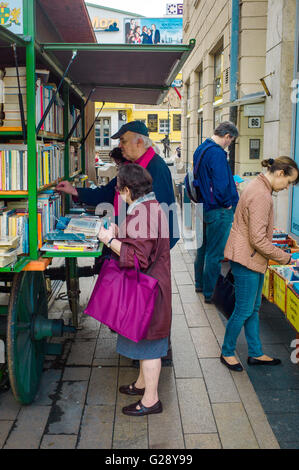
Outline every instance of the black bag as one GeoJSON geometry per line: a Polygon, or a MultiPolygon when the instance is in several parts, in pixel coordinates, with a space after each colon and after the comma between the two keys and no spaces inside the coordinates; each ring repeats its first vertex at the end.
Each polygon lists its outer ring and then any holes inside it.
{"type": "Polygon", "coordinates": [[[189,170],[186,174],[184,179],[184,183],[186,190],[189,199],[195,203],[199,203],[203,201],[202,195],[200,189],[200,182],[198,178],[198,173],[201,162],[204,155],[209,148],[214,145],[213,143],[207,145],[202,152],[197,160],[196,164],[192,167],[194,168],[189,170]]]}
{"type": "Polygon", "coordinates": [[[218,310],[228,319],[229,319],[232,314],[234,310],[235,304],[235,296],[234,279],[231,269],[225,276],[220,274],[215,287],[212,300],[218,310]]]}

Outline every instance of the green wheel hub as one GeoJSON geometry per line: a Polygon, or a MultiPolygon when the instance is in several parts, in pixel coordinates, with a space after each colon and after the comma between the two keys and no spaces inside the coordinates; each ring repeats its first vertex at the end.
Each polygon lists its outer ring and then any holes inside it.
{"type": "Polygon", "coordinates": [[[46,287],[43,272],[22,272],[15,275],[9,301],[8,311],[7,334],[7,347],[8,369],[10,384],[14,395],[17,400],[23,404],[30,404],[34,399],[38,389],[42,372],[45,353],[45,347],[46,337],[42,334],[40,339],[35,339],[38,337],[35,326],[35,319],[38,318],[39,323],[43,320],[47,319],[48,312],[46,287]]]}

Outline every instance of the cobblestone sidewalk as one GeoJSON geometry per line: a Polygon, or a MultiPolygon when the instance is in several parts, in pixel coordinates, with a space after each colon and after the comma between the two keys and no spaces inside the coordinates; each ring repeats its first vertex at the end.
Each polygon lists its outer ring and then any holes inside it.
{"type": "MultiPolygon", "coordinates": [[[[82,315],[79,329],[76,334],[55,341],[63,342],[63,356],[47,358],[39,392],[33,405],[22,406],[15,401],[11,391],[0,394],[0,448],[9,449],[202,449],[267,449],[280,448],[246,372],[238,373],[229,371],[218,361],[225,329],[219,314],[213,305],[204,305],[202,296],[194,292],[193,271],[193,259],[185,249],[183,243],[179,243],[172,251],[173,320],[172,333],[173,367],[163,367],[160,380],[159,393],[164,409],[163,414],[137,418],[122,415],[121,408],[132,402],[132,398],[118,393],[118,386],[135,380],[137,373],[130,361],[115,352],[116,336],[107,328],[89,317],[82,315]]],[[[57,300],[52,306],[49,317],[70,319],[68,301],[57,300]]],[[[95,279],[80,278],[81,295],[80,300],[82,312],[91,293],[95,279]]]]}

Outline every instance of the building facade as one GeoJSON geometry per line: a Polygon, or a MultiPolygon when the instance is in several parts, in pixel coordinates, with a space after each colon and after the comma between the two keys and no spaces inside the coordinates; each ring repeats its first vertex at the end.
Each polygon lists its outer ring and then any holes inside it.
{"type": "MultiPolygon", "coordinates": [[[[196,46],[185,65],[183,71],[182,150],[182,154],[187,166],[191,167],[194,150],[206,138],[212,135],[214,129],[222,120],[231,120],[237,125],[240,135],[235,146],[230,152],[231,167],[235,173],[250,179],[261,171],[261,159],[284,155],[292,156],[292,119],[293,107],[291,99],[291,85],[293,80],[294,68],[296,24],[296,0],[242,0],[185,0],[184,5],[184,44],[191,38],[196,38],[196,46]]],[[[286,190],[275,198],[276,225],[287,231],[289,221],[288,210],[290,196],[286,190]]]]}

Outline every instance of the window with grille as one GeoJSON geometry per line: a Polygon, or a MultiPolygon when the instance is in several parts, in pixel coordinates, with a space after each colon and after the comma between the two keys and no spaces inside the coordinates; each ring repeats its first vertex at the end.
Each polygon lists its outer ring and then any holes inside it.
{"type": "Polygon", "coordinates": [[[110,146],[110,142],[111,128],[110,119],[108,118],[104,118],[104,117],[97,120],[95,126],[95,143],[96,147],[107,148],[111,147],[110,146]]]}
{"type": "Polygon", "coordinates": [[[169,128],[169,123],[168,119],[160,119],[159,122],[159,133],[168,134],[170,129],[169,128]]]}

